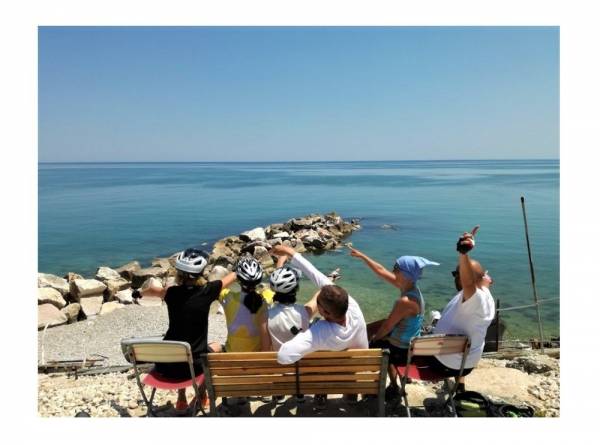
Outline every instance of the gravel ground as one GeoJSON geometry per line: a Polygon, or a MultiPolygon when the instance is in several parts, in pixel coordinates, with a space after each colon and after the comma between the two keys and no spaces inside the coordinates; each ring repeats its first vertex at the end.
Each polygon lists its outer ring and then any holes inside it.
{"type": "MultiPolygon", "coordinates": [[[[80,359],[84,357],[90,358],[94,354],[98,354],[108,357],[101,365],[105,366],[128,365],[123,356],[120,345],[121,339],[129,337],[152,336],[160,336],[166,332],[168,325],[168,318],[166,304],[159,307],[144,307],[133,304],[93,319],[47,329],[45,335],[43,330],[38,332],[38,364],[44,361],[80,359]]],[[[216,313],[216,306],[213,305],[209,321],[209,342],[216,341],[225,342],[227,331],[224,316],[216,313]]]]}
{"type": "MultiPolygon", "coordinates": [[[[46,361],[55,360],[80,359],[98,354],[108,357],[101,365],[106,366],[127,365],[120,348],[120,340],[127,337],[161,335],[167,330],[168,320],[166,306],[156,307],[143,307],[136,305],[130,305],[94,319],[53,328],[38,332],[38,362],[42,362],[42,350],[46,361]]],[[[38,375],[38,413],[42,417],[71,416],[84,410],[94,417],[138,417],[146,413],[130,371],[123,373],[75,377],[63,373],[38,375]]],[[[538,354],[533,354],[509,360],[483,359],[467,380],[468,389],[478,391],[493,399],[500,399],[516,404],[525,403],[535,408],[538,416],[555,417],[560,415],[560,381],[559,360],[538,354]]],[[[296,415],[301,416],[362,416],[369,415],[362,405],[351,407],[337,397],[325,413],[317,413],[309,399],[305,405],[297,406],[289,399],[284,405],[264,404],[254,401],[237,415],[272,416],[296,415]]],[[[409,403],[423,406],[437,399],[438,385],[415,383],[408,387],[409,403]]],[[[227,333],[224,316],[216,313],[216,305],[212,306],[209,321],[209,341],[225,342],[227,333]]],[[[174,391],[158,391],[155,403],[163,408],[160,415],[174,416],[172,408],[176,395],[174,391]]],[[[428,408],[414,413],[419,416],[439,415],[428,408]]],[[[396,416],[405,414],[396,410],[388,411],[387,415],[396,416]]]]}

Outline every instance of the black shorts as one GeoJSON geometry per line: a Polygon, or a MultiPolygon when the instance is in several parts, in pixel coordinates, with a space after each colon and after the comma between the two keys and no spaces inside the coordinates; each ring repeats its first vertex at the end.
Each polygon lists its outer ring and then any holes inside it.
{"type": "Polygon", "coordinates": [[[369,344],[369,348],[375,348],[388,349],[390,352],[389,363],[398,366],[406,365],[408,357],[408,349],[404,348],[399,348],[393,345],[386,340],[377,340],[373,341],[369,344]]]}
{"type": "MultiPolygon", "coordinates": [[[[442,363],[434,356],[421,356],[415,358],[414,362],[418,365],[429,366],[433,371],[446,377],[457,377],[459,373],[459,369],[454,369],[448,367],[442,363]]],[[[463,372],[463,376],[469,375],[474,368],[464,368],[463,372]]]]}

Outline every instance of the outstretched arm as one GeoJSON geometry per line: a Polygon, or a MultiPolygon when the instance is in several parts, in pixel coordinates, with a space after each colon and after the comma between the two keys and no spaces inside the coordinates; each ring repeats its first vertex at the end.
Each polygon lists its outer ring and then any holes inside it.
{"type": "Polygon", "coordinates": [[[276,265],[277,268],[280,268],[284,266],[288,259],[288,256],[286,255],[282,255],[278,257],[276,265]]]}
{"type": "Polygon", "coordinates": [[[459,252],[458,258],[459,266],[459,275],[463,291],[463,299],[466,300],[470,298],[476,291],[476,285],[478,281],[477,272],[473,267],[472,261],[469,257],[468,252],[473,249],[475,244],[474,237],[480,226],[475,226],[471,232],[464,232],[457,245],[457,249],[459,252]]]}
{"type": "Polygon", "coordinates": [[[334,283],[321,272],[311,263],[305,258],[291,247],[283,245],[275,245],[272,250],[274,255],[286,255],[292,259],[291,261],[292,265],[302,271],[305,276],[311,280],[316,287],[320,288],[326,285],[331,285],[334,283]]]}
{"type": "Polygon", "coordinates": [[[235,272],[231,272],[221,279],[222,283],[222,289],[229,288],[231,285],[236,280],[237,276],[235,272]]]}
{"type": "Polygon", "coordinates": [[[378,276],[389,283],[395,286],[395,287],[399,287],[397,283],[396,278],[394,274],[379,263],[373,260],[365,254],[354,248],[350,248],[350,252],[351,256],[358,258],[364,261],[367,266],[378,276]]]}
{"type": "Polygon", "coordinates": [[[309,321],[313,316],[317,314],[318,310],[317,305],[317,298],[320,292],[321,291],[317,291],[313,296],[304,306],[308,314],[309,321]]]}

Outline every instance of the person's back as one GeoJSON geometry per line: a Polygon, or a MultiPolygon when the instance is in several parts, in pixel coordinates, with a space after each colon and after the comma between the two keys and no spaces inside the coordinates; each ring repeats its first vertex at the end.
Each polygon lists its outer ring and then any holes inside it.
{"type": "Polygon", "coordinates": [[[208,320],[211,303],[217,299],[222,288],[222,282],[218,280],[210,282],[203,286],[189,285],[178,285],[168,288],[164,300],[167,306],[169,326],[163,340],[183,341],[190,344],[195,361],[203,353],[208,351],[207,337],[208,333],[208,320]]]}
{"type": "Polygon", "coordinates": [[[298,333],[306,331],[309,326],[309,316],[304,306],[296,303],[296,295],[299,288],[299,281],[300,275],[298,271],[288,266],[284,266],[286,258],[283,256],[278,259],[278,267],[273,272],[270,277],[270,288],[274,292],[273,303],[268,310],[268,328],[271,339],[272,350],[278,351],[282,345],[295,337],[298,333]]]}
{"type": "MultiPolygon", "coordinates": [[[[495,302],[488,287],[482,286],[477,288],[471,297],[463,302],[463,289],[448,303],[434,329],[434,334],[452,334],[467,335],[471,341],[471,347],[465,363],[465,368],[473,368],[481,357],[485,343],[485,336],[488,328],[495,316],[495,302]]],[[[438,360],[446,366],[453,369],[460,369],[461,354],[437,355],[438,360]]]]}
{"type": "Polygon", "coordinates": [[[416,286],[402,294],[410,300],[416,302],[420,309],[418,313],[414,315],[409,315],[399,320],[387,337],[389,343],[399,348],[408,348],[410,343],[411,338],[415,337],[420,335],[424,317],[425,304],[424,299],[419,288],[416,286]]]}
{"type": "MultiPolygon", "coordinates": [[[[220,280],[212,281],[202,286],[195,285],[197,280],[207,264],[208,254],[198,249],[190,248],[180,253],[176,258],[175,267],[177,271],[176,280],[178,284],[167,288],[150,286],[148,291],[164,299],[167,306],[169,325],[163,340],[169,340],[187,342],[190,346],[192,351],[194,372],[197,376],[203,373],[203,369],[200,359],[201,354],[215,351],[207,343],[209,312],[211,303],[217,299],[221,291],[231,285],[236,277],[233,273],[228,274],[220,280]]],[[[186,380],[191,378],[190,369],[188,363],[156,363],[154,370],[166,377],[177,380],[186,380]]],[[[176,404],[176,410],[183,413],[188,407],[184,388],[178,390],[178,398],[176,404]]],[[[202,398],[201,404],[206,405],[208,401],[205,389],[202,384],[199,391],[202,398]]]]}
{"type": "Polygon", "coordinates": [[[284,343],[289,341],[301,332],[305,332],[309,327],[309,320],[304,306],[296,303],[290,304],[275,303],[268,309],[268,327],[271,338],[272,346],[273,351],[278,351],[284,343]]]}
{"type": "Polygon", "coordinates": [[[227,326],[228,333],[224,351],[231,352],[253,352],[261,350],[261,341],[260,332],[262,320],[266,319],[267,307],[263,302],[258,309],[253,313],[244,305],[244,301],[249,294],[241,290],[241,293],[231,292],[218,298],[223,307],[227,326]]]}
{"type": "MultiPolygon", "coordinates": [[[[495,303],[490,291],[491,279],[479,262],[470,258],[469,253],[475,245],[474,237],[479,228],[477,225],[470,233],[465,232],[459,239],[457,246],[459,260],[457,268],[453,273],[456,288],[458,292],[446,306],[434,330],[435,334],[453,334],[466,335],[470,338],[471,346],[464,365],[465,375],[477,365],[483,351],[487,329],[495,317],[495,303]]],[[[457,354],[435,356],[436,360],[451,371],[460,369],[462,354],[457,354]]]]}
{"type": "Polygon", "coordinates": [[[256,288],[261,282],[263,272],[259,262],[249,254],[240,258],[236,266],[236,275],[242,289],[240,293],[231,292],[225,295],[220,295],[219,300],[223,307],[227,323],[228,335],[225,347],[225,352],[252,352],[269,350],[270,346],[269,335],[267,329],[267,306],[261,295],[257,293],[256,288]]]}

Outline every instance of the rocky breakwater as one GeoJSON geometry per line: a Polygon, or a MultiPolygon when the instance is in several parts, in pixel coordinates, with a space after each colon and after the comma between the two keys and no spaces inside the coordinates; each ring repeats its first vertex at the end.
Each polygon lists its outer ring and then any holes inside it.
{"type": "MultiPolygon", "coordinates": [[[[63,277],[42,273],[38,274],[38,330],[103,315],[123,307],[128,304],[138,304],[144,306],[160,306],[162,302],[161,298],[143,295],[150,286],[166,286],[174,281],[176,273],[174,265],[178,252],[167,258],[155,258],[148,267],[142,267],[138,261],[133,261],[114,269],[106,266],[100,266],[93,278],[86,278],[76,273],[70,272],[63,277]]],[[[357,220],[346,221],[334,212],[325,214],[313,214],[264,227],[257,227],[235,236],[230,236],[216,241],[209,256],[208,264],[199,283],[220,278],[233,269],[239,257],[245,254],[253,255],[262,265],[267,275],[275,269],[275,260],[269,253],[272,246],[279,244],[291,246],[298,252],[322,252],[340,247],[343,238],[361,227],[357,220]]]]}
{"type": "Polygon", "coordinates": [[[205,279],[211,279],[232,270],[239,256],[245,254],[253,255],[261,264],[266,273],[271,273],[275,267],[275,260],[269,253],[271,247],[280,244],[292,247],[298,252],[311,252],[318,253],[334,249],[340,246],[344,238],[361,227],[356,219],[348,222],[334,212],[322,215],[313,214],[299,218],[293,218],[284,223],[272,224],[266,227],[258,227],[235,236],[230,236],[217,241],[214,246],[209,258],[209,262],[204,274],[205,279]]]}

